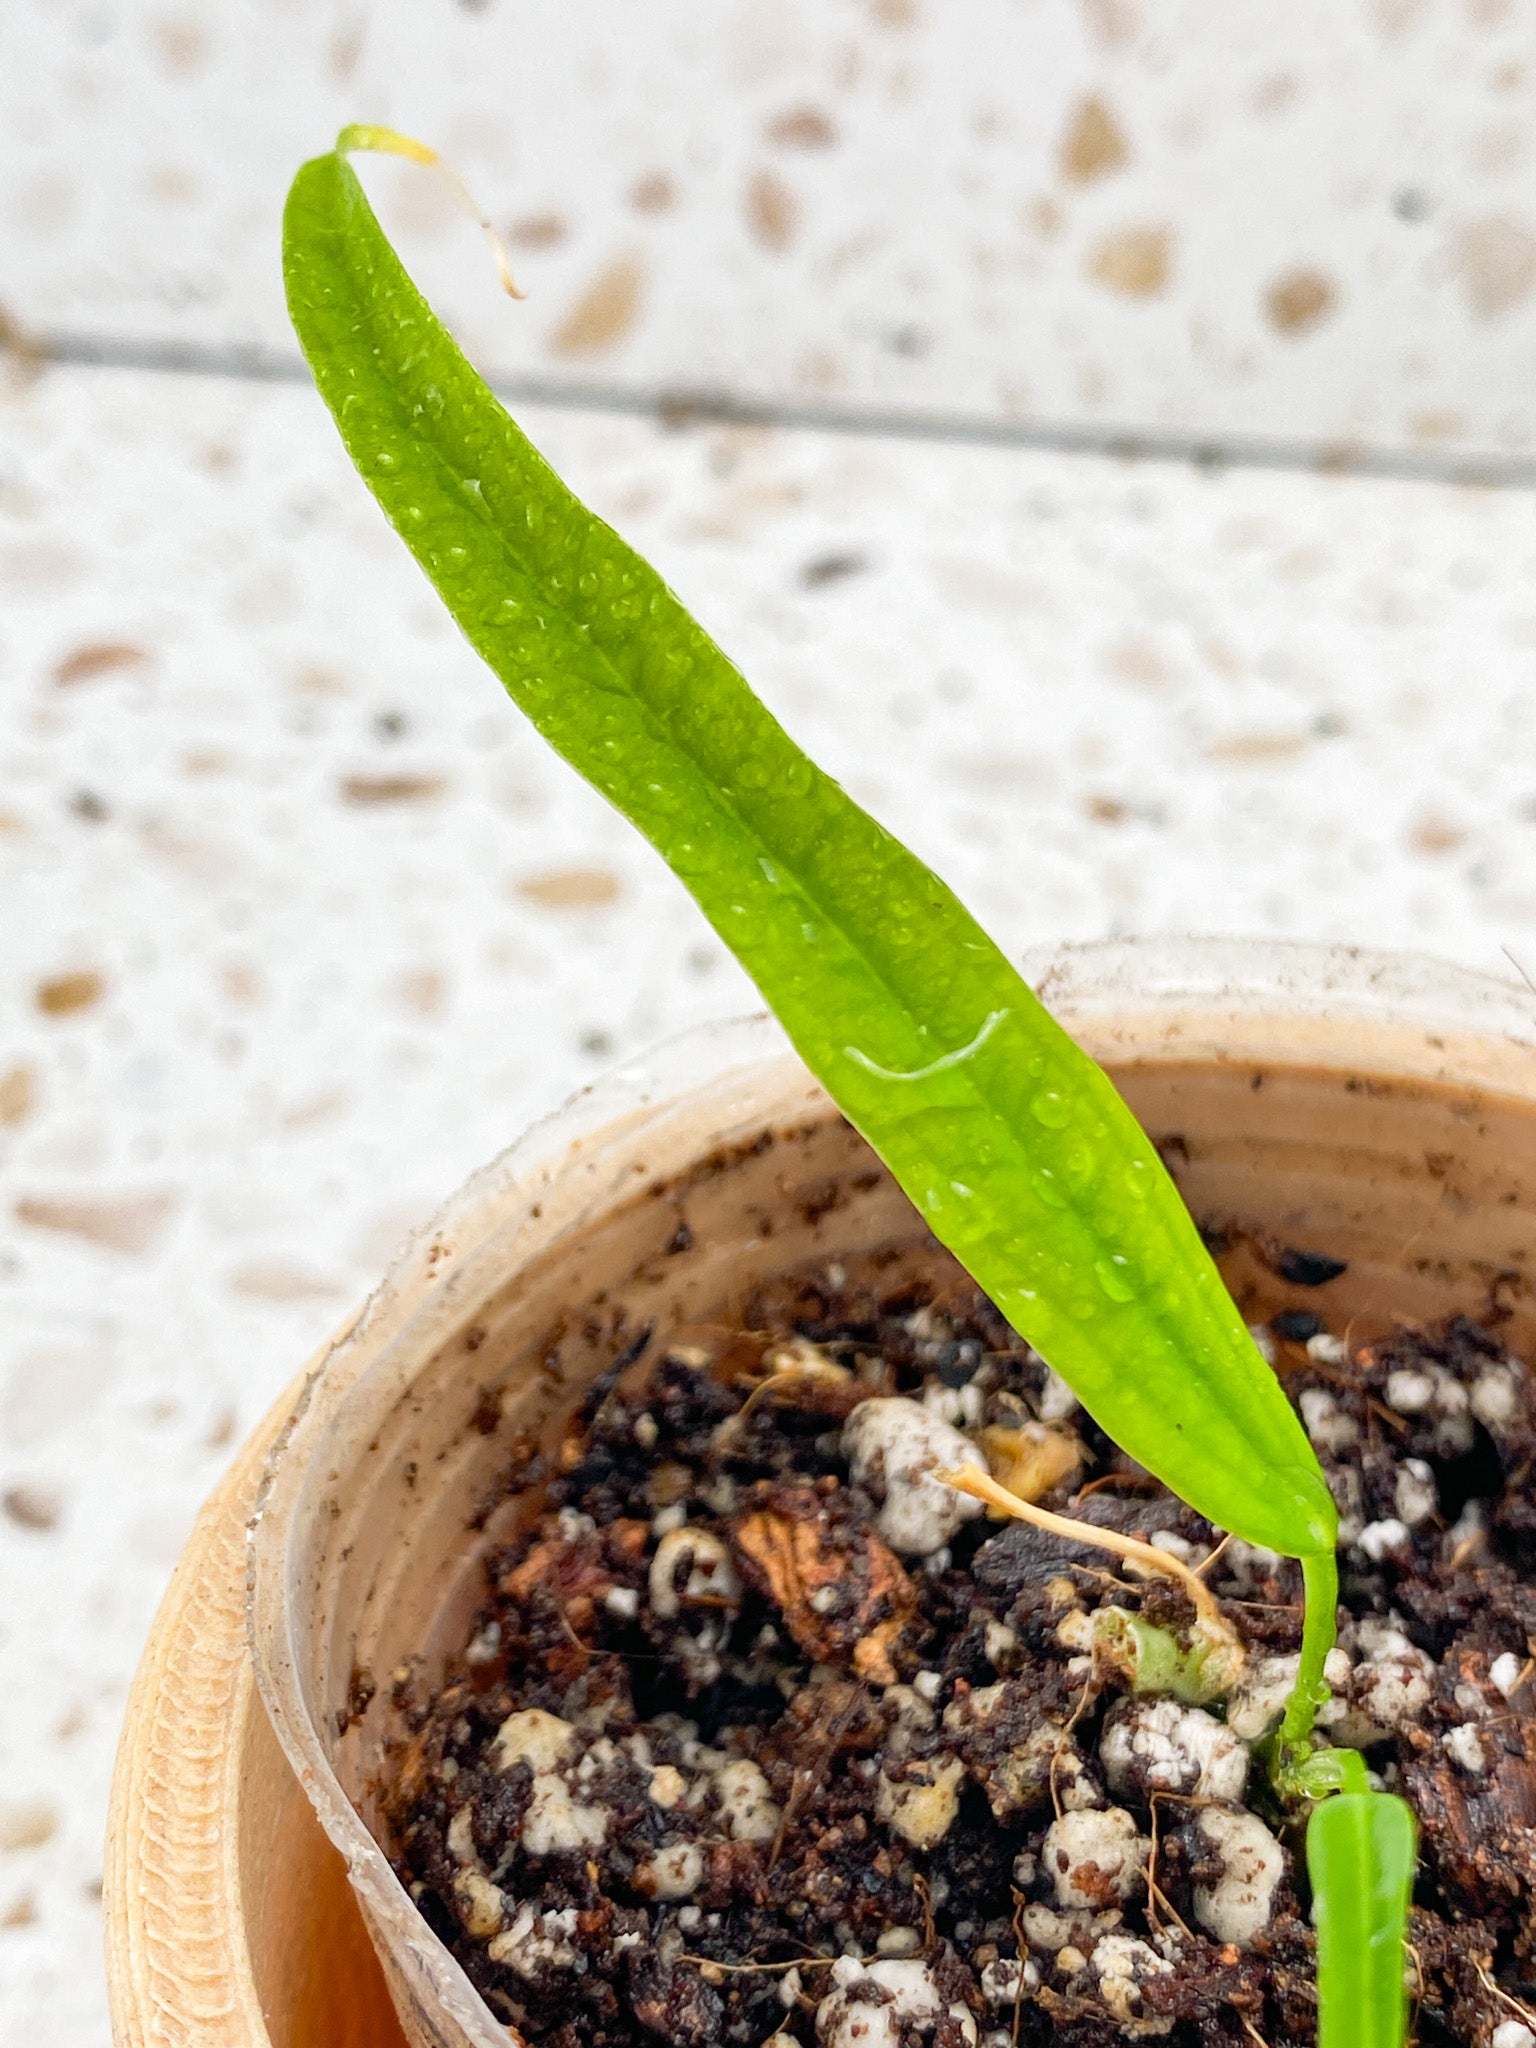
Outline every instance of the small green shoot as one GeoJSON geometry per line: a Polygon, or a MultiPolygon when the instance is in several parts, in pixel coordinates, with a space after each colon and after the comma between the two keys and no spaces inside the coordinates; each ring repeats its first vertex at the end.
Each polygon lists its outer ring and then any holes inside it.
{"type": "Polygon", "coordinates": [[[1367,1792],[1344,1792],[1325,1800],[1312,1814],[1307,1833],[1308,1868],[1314,1891],[1314,1917],[1318,1942],[1319,2048],[1400,2048],[1406,2034],[1406,1925],[1416,1859],[1416,1828],[1411,1808],[1395,1795],[1367,1792]]]}

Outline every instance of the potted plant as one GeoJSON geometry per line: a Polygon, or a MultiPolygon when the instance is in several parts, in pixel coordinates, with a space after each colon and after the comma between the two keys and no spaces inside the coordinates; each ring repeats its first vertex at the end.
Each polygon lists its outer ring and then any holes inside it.
{"type": "MultiPolygon", "coordinates": [[[[765,1129],[799,1129],[831,1114],[774,1031],[764,1023],[698,1033],[578,1098],[456,1197],[399,1261],[366,1311],[321,1352],[274,1410],[208,1508],[170,1591],[134,1691],[115,1784],[106,1902],[115,2033],[120,2043],[170,2043],[194,2030],[243,2048],[392,2040],[397,2022],[347,1877],[391,1887],[390,1867],[342,1790],[367,1790],[373,1718],[388,1714],[388,1687],[342,1738],[359,1604],[324,1616],[301,1584],[292,1609],[345,1647],[320,1665],[336,1692],[317,1698],[310,1756],[296,1775],[277,1746],[246,1655],[244,1534],[265,1455],[314,1379],[309,1406],[366,1373],[411,1321],[419,1370],[458,1332],[446,1388],[426,1385],[419,1420],[443,1428],[383,1467],[360,1437],[347,1484],[374,1487],[381,1528],[433,1574],[446,1562],[479,1599],[478,1504],[508,1463],[519,1427],[520,1374],[539,1375],[541,1326],[518,1316],[519,1275],[544,1259],[549,1240],[580,1219],[579,1283],[591,1292],[638,1282],[653,1313],[652,1275],[677,1271],[676,1211],[660,1202],[652,1239],[635,1243],[630,1190],[651,1184],[633,1169],[690,1172],[732,1145],[744,1174],[762,1167],[746,1140],[765,1129]],[[448,1438],[479,1454],[455,1503],[434,1495],[448,1438]],[[481,1286],[509,1312],[494,1328],[460,1270],[485,1247],[481,1286]],[[467,1426],[486,1386],[501,1390],[501,1419],[489,1436],[467,1426]],[[310,1795],[324,1798],[346,1862],[315,1821],[310,1795]],[[448,1324],[419,1318],[454,1285],[448,1324]],[[676,1114],[660,1155],[656,1110],[676,1114]],[[438,1547],[417,1548],[434,1519],[438,1547]]],[[[1147,1127],[1172,1145],[1195,1214],[1244,1218],[1260,1235],[1332,1247],[1350,1266],[1320,1292],[1283,1285],[1277,1299],[1368,1335],[1391,1329],[1396,1311],[1429,1321],[1485,1309],[1491,1280],[1536,1258],[1536,1197],[1529,1166],[1536,1130],[1536,1017],[1506,986],[1432,963],[1336,950],[1226,942],[1125,944],[1040,955],[1025,966],[1079,1042],[1103,1063],[1147,1127]]],[[[724,1271],[773,1252],[756,1227],[765,1208],[801,1226],[796,1195],[814,1212],[848,1160],[807,1155],[804,1179],[770,1171],[725,1215],[707,1206],[735,1177],[716,1174],[687,1205],[700,1248],[724,1271]]],[[[911,1233],[910,1210],[864,1221],[851,1201],[821,1214],[814,1244],[827,1258],[911,1233]]],[[[1535,1333],[1529,1300],[1507,1291],[1510,1342],[1528,1356],[1535,1333]]],[[[409,1615],[377,1663],[414,1649],[409,1615]]],[[[397,1349],[385,1370],[410,1381],[414,1368],[397,1349]]],[[[351,1540],[328,1516],[335,1560],[351,1540]]],[[[1247,1303],[1255,1315],[1273,1310],[1273,1292],[1247,1303]]]]}
{"type": "MultiPolygon", "coordinates": [[[[805,1064],[729,1065],[724,1080],[579,1138],[531,1191],[526,1161],[475,1188],[308,1385],[288,1421],[255,1521],[253,1645],[278,1733],[356,1881],[404,2026],[414,2041],[761,2038],[776,1996],[784,2041],[969,2040],[1074,2025],[1084,2035],[1304,2038],[1311,2025],[1311,1945],[1297,1912],[1302,1832],[1318,1929],[1318,2024],[1324,2043],[1400,2041],[1414,1815],[1361,1757],[1395,1730],[1368,1719],[1389,1676],[1418,1713],[1432,1689],[1382,1584],[1361,1580],[1345,1618],[1369,1678],[1331,1701],[1340,1475],[1363,1440],[1429,1502],[1414,1521],[1380,1516],[1365,1555],[1416,1584],[1416,1527],[1433,1521],[1435,1401],[1496,1437],[1524,1413],[1524,1379],[1498,1342],[1419,1333],[1371,1350],[1309,1308],[1278,1307],[1305,1427],[1127,1103],[937,880],[804,759],[656,577],[554,480],[413,292],[340,153],[305,166],[287,214],[289,297],[304,346],[356,462],[469,635],[542,731],[654,840],[760,984],[805,1064]],[[733,1684],[744,1698],[706,1729],[678,1706],[733,1684]],[[785,1274],[815,1297],[801,1311],[772,1299],[785,1274]],[[1126,1481],[1133,1511],[1104,1510],[1107,1481],[1126,1481]]],[[[1332,1243],[1283,1243],[1250,1202],[1224,1208],[1255,1304],[1341,1279],[1364,1219],[1336,1213],[1332,1243]]],[[[1498,1925],[1470,1936],[1487,1998],[1463,1992],[1455,1957],[1418,1959],[1432,2001],[1482,2031],[1525,2023],[1498,1925]]],[[[1487,1738],[1463,1718],[1441,1746],[1470,1778],[1487,1738]]],[[[1443,1889],[1455,1852],[1439,1812],[1428,1847],[1443,1889]]]]}

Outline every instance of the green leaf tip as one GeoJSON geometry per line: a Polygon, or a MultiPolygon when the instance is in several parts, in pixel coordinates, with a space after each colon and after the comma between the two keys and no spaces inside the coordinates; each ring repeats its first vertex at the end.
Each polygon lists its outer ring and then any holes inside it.
{"type": "Polygon", "coordinates": [[[285,212],[285,271],[291,316],[319,387],[357,468],[469,640],[542,735],[652,841],[754,980],[808,1066],[886,1163],[932,1229],[1118,1443],[1209,1519],[1255,1543],[1303,1557],[1332,1549],[1337,1513],[1309,1441],[1249,1334],[1155,1149],[1106,1075],[1069,1038],[947,886],[803,754],[653,569],[565,488],[477,376],[401,267],[348,165],[334,153],[300,170],[285,212]]]}

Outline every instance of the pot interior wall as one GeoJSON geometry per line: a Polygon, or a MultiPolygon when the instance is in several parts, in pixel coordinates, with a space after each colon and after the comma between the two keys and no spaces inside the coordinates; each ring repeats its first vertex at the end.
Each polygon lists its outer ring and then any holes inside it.
{"type": "MultiPolygon", "coordinates": [[[[462,1288],[429,1353],[403,1370],[387,1409],[334,1440],[318,1492],[306,1572],[315,1593],[313,1705],[341,1783],[377,1832],[376,1784],[402,1728],[397,1702],[430,1683],[465,1639],[480,1593],[480,1556],[539,1504],[537,1493],[507,1499],[507,1481],[538,1451],[558,1464],[560,1437],[583,1393],[641,1331],[704,1342],[738,1318],[759,1281],[813,1261],[931,1252],[916,1216],[861,1141],[836,1118],[822,1114],[662,1176],[559,1237],[523,1269],[462,1288]]],[[[1530,1275],[1536,1260],[1536,1109],[1515,1100],[1327,1071],[1226,1063],[1154,1061],[1111,1069],[1142,1121],[1163,1142],[1196,1216],[1348,1259],[1349,1271],[1320,1290],[1286,1289],[1247,1248],[1233,1254],[1230,1277],[1251,1316],[1302,1305],[1368,1336],[1394,1320],[1507,1309],[1506,1337],[1519,1350],[1536,1335],[1530,1275]]],[[[289,1995],[270,1983],[262,1988],[275,2048],[353,2036],[307,2033],[289,1995]]],[[[284,1944],[266,1941],[256,1970],[272,1967],[284,1944]]]]}
{"type": "Polygon", "coordinates": [[[1288,1245],[1326,1251],[1349,1262],[1347,1273],[1320,1289],[1287,1288],[1240,1251],[1223,1261],[1230,1284],[1253,1318],[1283,1306],[1310,1307],[1364,1338],[1391,1330],[1397,1320],[1432,1320],[1454,1313],[1502,1313],[1501,1335],[1515,1352],[1529,1354],[1536,1329],[1536,1109],[1529,1102],[1425,1083],[1411,1084],[1320,1069],[1150,1063],[1115,1070],[1115,1079],[1147,1129],[1159,1138],[1193,1212],[1204,1223],[1247,1225],[1288,1245]]]}

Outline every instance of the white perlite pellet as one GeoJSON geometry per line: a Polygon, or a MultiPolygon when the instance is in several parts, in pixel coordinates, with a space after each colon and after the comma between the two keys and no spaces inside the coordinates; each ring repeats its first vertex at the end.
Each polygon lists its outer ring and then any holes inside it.
{"type": "Polygon", "coordinates": [[[959,1812],[959,1790],[966,1772],[960,1758],[949,1758],[923,1765],[921,1777],[897,1783],[882,1774],[876,1789],[876,1817],[919,1850],[929,1850],[945,1837],[959,1812]]]}
{"type": "Polygon", "coordinates": [[[1024,1989],[1037,1989],[1041,1981],[1039,1967],[1032,1959],[1000,1958],[982,1969],[980,1980],[982,1995],[992,2008],[1013,2007],[1024,1989]]]}
{"type": "Polygon", "coordinates": [[[1122,1808],[1065,1812],[1051,1824],[1042,1843],[1041,1862],[1053,1883],[1057,1904],[1062,1907],[1103,1907],[1112,1899],[1127,1900],[1141,1885],[1150,1842],[1140,1836],[1133,1816],[1122,1808]]]}
{"type": "Polygon", "coordinates": [[[570,1968],[577,1962],[577,1952],[568,1939],[576,1930],[578,1915],[575,1907],[539,1914],[531,1903],[521,1905],[511,1927],[489,1944],[487,1952],[492,1960],[511,1968],[526,1978],[535,1979],[549,1970],[570,1968]]]}
{"type": "Polygon", "coordinates": [[[1390,1557],[1408,1549],[1411,1543],[1410,1531],[1400,1519],[1384,1518],[1368,1524],[1360,1531],[1354,1546],[1374,1563],[1383,1563],[1390,1557]]]}
{"type": "Polygon", "coordinates": [[[1213,1885],[1194,1888],[1194,1912],[1201,1925],[1217,1940],[1247,1947],[1269,1923],[1274,1893],[1284,1875],[1285,1863],[1283,1848],[1258,1817],[1245,1810],[1210,1807],[1199,1811],[1197,1826],[1223,1864],[1223,1876],[1213,1885]]]}
{"type": "Polygon", "coordinates": [[[1418,1716],[1429,1700],[1435,1668],[1427,1656],[1416,1648],[1397,1624],[1370,1619],[1359,1623],[1356,1634],[1361,1656],[1349,1680],[1348,1690],[1319,1708],[1318,1723],[1336,1743],[1362,1748],[1371,1746],[1418,1716]]]}
{"type": "Polygon", "coordinates": [[[982,1422],[985,1403],[983,1390],[973,1383],[957,1388],[946,1387],[939,1379],[926,1382],[922,1392],[922,1404],[925,1410],[945,1423],[961,1428],[977,1427],[982,1422]]]}
{"type": "Polygon", "coordinates": [[[1148,2021],[1143,2018],[1142,1987],[1151,1977],[1172,1975],[1172,1967],[1144,1941],[1120,1933],[1101,1937],[1088,1961],[1099,1978],[1099,1993],[1106,2007],[1123,2025],[1138,2035],[1171,2032],[1172,2020],[1148,2021]]]}
{"type": "Polygon", "coordinates": [[[898,1758],[910,1752],[914,1738],[931,1731],[938,1724],[934,1706],[913,1686],[894,1684],[883,1689],[882,1700],[888,1723],[886,1754],[898,1758]]]}
{"type": "Polygon", "coordinates": [[[676,1619],[683,1603],[702,1603],[739,1608],[743,1597],[742,1583],[723,1540],[711,1532],[683,1527],[664,1534],[651,1561],[647,1583],[651,1607],[660,1620],[676,1619]]]}
{"type": "Polygon", "coordinates": [[[1510,1652],[1500,1654],[1491,1664],[1489,1674],[1490,1680],[1503,1697],[1509,1698],[1518,1687],[1524,1666],[1523,1661],[1510,1652]]]}
{"type": "Polygon", "coordinates": [[[1477,1730],[1467,1724],[1450,1729],[1442,1738],[1443,1746],[1465,1772],[1473,1776],[1485,1775],[1488,1767],[1487,1757],[1477,1730]]]}
{"type": "Polygon", "coordinates": [[[1299,1653],[1251,1657],[1226,1703],[1226,1722],[1229,1729],[1244,1742],[1257,1742],[1278,1723],[1295,1684],[1300,1665],[1299,1653]]]}
{"type": "Polygon", "coordinates": [[[1065,1379],[1053,1369],[1047,1369],[1046,1378],[1038,1403],[1039,1420],[1051,1424],[1063,1422],[1069,1419],[1077,1412],[1079,1405],[1078,1397],[1065,1379]]]}
{"type": "Polygon", "coordinates": [[[965,2005],[946,2005],[926,1965],[919,1960],[883,1958],[870,1962],[844,1955],[831,1969],[833,1988],[816,2008],[816,2031],[823,2048],[898,2048],[908,2026],[927,2034],[946,2013],[956,2023],[969,2048],[976,2048],[976,2022],[965,2005]],[[873,2003],[850,1995],[868,1981],[890,1996],[887,2003],[873,2003]]]}
{"type": "Polygon", "coordinates": [[[1230,1727],[1203,1710],[1164,1698],[1139,1702],[1112,1718],[1100,1745],[1100,1757],[1111,1790],[1123,1795],[1146,1787],[1181,1795],[1235,1802],[1242,1798],[1249,1766],[1249,1752],[1230,1727]]]}
{"type": "Polygon", "coordinates": [[[934,1473],[967,1465],[986,1472],[984,1457],[970,1440],[916,1402],[902,1397],[878,1397],[863,1402],[852,1411],[842,1434],[842,1447],[854,1483],[884,1494],[876,1526],[893,1549],[906,1556],[930,1556],[947,1544],[964,1523],[982,1512],[982,1503],[936,1480],[934,1473]]]}
{"type": "MultiPolygon", "coordinates": [[[[1226,1721],[1228,1728],[1245,1743],[1257,1743],[1279,1723],[1296,1682],[1300,1665],[1299,1653],[1271,1655],[1251,1659],[1227,1702],[1226,1721]]],[[[1347,1653],[1336,1647],[1329,1651],[1323,1676],[1335,1692],[1348,1683],[1353,1666],[1347,1653]]]]}
{"type": "Polygon", "coordinates": [[[474,1939],[485,1940],[496,1934],[502,1925],[505,1905],[504,1895],[478,1867],[459,1870],[453,1878],[453,1888],[466,1932],[474,1939]]]}
{"type": "Polygon", "coordinates": [[[1000,1669],[1017,1648],[1018,1638],[1014,1630],[993,1619],[988,1619],[985,1628],[983,1649],[985,1656],[994,1669],[1000,1669]]]}
{"type": "Polygon", "coordinates": [[[1323,1389],[1311,1388],[1303,1391],[1299,1398],[1301,1414],[1310,1439],[1316,1449],[1326,1454],[1339,1454],[1357,1442],[1360,1434],[1359,1427],[1353,1418],[1340,1408],[1333,1394],[1323,1389]]]}
{"type": "Polygon", "coordinates": [[[1470,1394],[1471,1411],[1478,1420],[1494,1432],[1512,1422],[1516,1412],[1517,1398],[1515,1375],[1508,1366],[1495,1365],[1485,1368],[1472,1388],[1470,1394]]]}
{"type": "Polygon", "coordinates": [[[704,1853],[696,1842],[682,1841],[660,1848],[649,1863],[636,1872],[637,1888],[658,1901],[671,1901],[689,1897],[702,1881],[704,1870],[704,1853]]]}
{"type": "Polygon", "coordinates": [[[1401,1415],[1414,1415],[1426,1412],[1432,1404],[1435,1393],[1435,1379],[1428,1370],[1414,1368],[1401,1368],[1389,1373],[1385,1388],[1385,1399],[1388,1406],[1401,1415]]]}
{"type": "Polygon", "coordinates": [[[564,1781],[552,1773],[538,1773],[533,1780],[533,1795],[522,1825],[521,1844],[528,1854],[537,1857],[598,1846],[604,1840],[610,1815],[604,1806],[575,1803],[564,1781]]]}
{"type": "Polygon", "coordinates": [[[920,1929],[906,1926],[898,1926],[884,1929],[877,1938],[876,1951],[879,1956],[902,1958],[919,1954],[923,1945],[923,1936],[920,1929]]]}
{"type": "Polygon", "coordinates": [[[526,1761],[536,1773],[556,1771],[577,1740],[577,1732],[572,1725],[559,1717],[540,1709],[527,1709],[512,1714],[500,1725],[493,1746],[493,1760],[499,1770],[507,1770],[520,1761],[526,1761]]]}
{"type": "Polygon", "coordinates": [[[1438,1488],[1432,1469],[1425,1461],[1415,1458],[1405,1458],[1399,1467],[1395,1483],[1395,1504],[1398,1518],[1410,1531],[1437,1514],[1439,1507],[1438,1488]]]}
{"type": "Polygon", "coordinates": [[[661,1765],[653,1771],[649,1780],[648,1793],[651,1802],[663,1810],[672,1810],[682,1801],[688,1789],[687,1779],[675,1766],[661,1765]]]}
{"type": "Polygon", "coordinates": [[[473,1814],[470,1806],[466,1805],[456,1810],[451,1819],[446,1839],[449,1852],[455,1862],[463,1866],[477,1865],[478,1857],[472,1833],[473,1814]]]}
{"type": "Polygon", "coordinates": [[[725,1764],[714,1778],[715,1793],[733,1839],[760,1843],[773,1840],[780,1826],[781,1810],[772,1798],[766,1776],[756,1763],[746,1759],[738,1759],[725,1764]]]}

